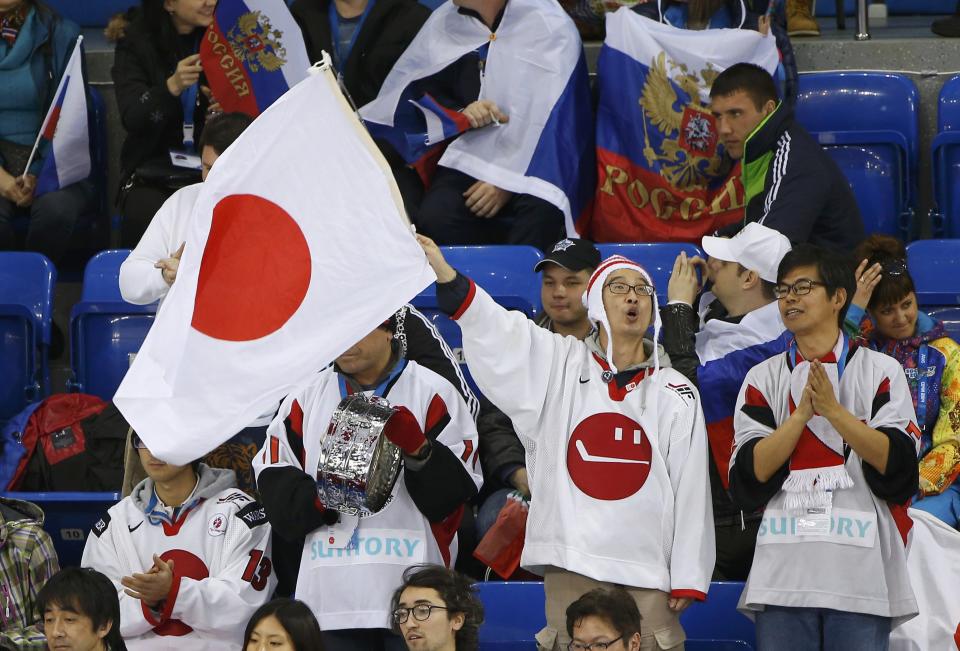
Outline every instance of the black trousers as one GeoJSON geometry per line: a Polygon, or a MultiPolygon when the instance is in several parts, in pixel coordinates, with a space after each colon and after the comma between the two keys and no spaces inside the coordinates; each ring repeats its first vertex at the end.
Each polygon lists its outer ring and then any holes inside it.
{"type": "Polygon", "coordinates": [[[562,211],[546,201],[530,195],[516,193],[494,218],[479,218],[467,208],[463,194],[477,180],[461,172],[438,166],[430,186],[425,193],[415,220],[419,232],[430,237],[442,245],[512,244],[533,246],[545,251],[565,235],[564,217],[562,211]]]}
{"type": "Polygon", "coordinates": [[[761,519],[754,519],[745,521],[745,528],[740,522],[719,524],[715,525],[716,555],[716,562],[712,580],[744,581],[748,576],[753,560],[759,527],[761,519]]]}
{"type": "Polygon", "coordinates": [[[173,194],[175,190],[145,185],[135,185],[127,191],[122,203],[120,212],[122,216],[120,231],[121,248],[134,248],[139,242],[151,220],[169,196],[173,194]]]}

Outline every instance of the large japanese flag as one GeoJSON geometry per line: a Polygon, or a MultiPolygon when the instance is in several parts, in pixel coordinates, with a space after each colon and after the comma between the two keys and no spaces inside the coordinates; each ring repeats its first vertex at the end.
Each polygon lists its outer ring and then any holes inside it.
{"type": "Polygon", "coordinates": [[[198,458],[219,445],[373,329],[436,278],[411,231],[388,166],[342,96],[331,73],[326,68],[294,87],[256,120],[238,140],[223,153],[204,184],[194,210],[178,275],[141,349],[115,396],[115,403],[154,455],[180,465],[198,458]]]}

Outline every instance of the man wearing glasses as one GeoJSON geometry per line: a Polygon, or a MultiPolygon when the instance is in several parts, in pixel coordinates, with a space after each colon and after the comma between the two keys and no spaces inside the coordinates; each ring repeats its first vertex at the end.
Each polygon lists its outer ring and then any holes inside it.
{"type": "Polygon", "coordinates": [[[420,242],[438,278],[438,304],[461,325],[466,362],[483,393],[511,419],[524,446],[532,495],[521,566],[544,576],[547,627],[536,636],[541,649],[560,650],[570,642],[565,623],[565,607],[591,588],[626,586],[644,619],[641,649],[671,649],[682,647],[684,637],[678,615],[694,599],[704,599],[715,555],[707,466],[707,441],[698,393],[681,374],[669,368],[669,358],[655,343],[660,327],[655,291],[648,273],[638,264],[617,255],[602,262],[589,279],[584,301],[597,330],[583,341],[546,331],[516,312],[500,307],[479,287],[448,265],[435,243],[421,235],[420,242]],[[655,329],[652,340],[645,337],[651,321],[655,329]]]}
{"type": "Polygon", "coordinates": [[[135,433],[131,442],[148,477],[134,487],[131,494],[109,509],[93,527],[87,539],[81,565],[91,567],[106,575],[116,587],[120,606],[119,632],[131,648],[161,648],[163,638],[176,637],[183,648],[236,649],[241,645],[243,626],[256,609],[269,599],[275,586],[271,555],[270,532],[263,506],[238,489],[233,470],[214,469],[198,462],[183,466],[170,465],[154,457],[135,433]]]}
{"type": "Polygon", "coordinates": [[[856,283],[851,266],[843,257],[811,245],[798,245],[780,263],[775,291],[783,321],[793,337],[786,351],[750,369],[742,386],[734,418],[735,436],[729,483],[734,499],[748,512],[764,506],[753,563],[739,608],[756,619],[758,648],[782,651],[817,649],[886,650],[891,629],[918,613],[907,571],[904,546],[910,522],[905,510],[919,482],[916,458],[920,438],[909,390],[898,361],[852,342],[840,329],[856,283]]]}
{"type": "Polygon", "coordinates": [[[641,647],[641,617],[635,602],[625,590],[617,588],[611,589],[598,588],[586,593],[570,605],[566,611],[566,628],[571,641],[567,646],[567,651],[638,651],[641,647]]]}
{"type": "Polygon", "coordinates": [[[452,570],[436,565],[412,566],[405,571],[402,585],[394,592],[391,605],[392,617],[395,628],[402,636],[409,651],[476,651],[478,647],[478,630],[483,621],[483,606],[470,579],[452,570]]]}

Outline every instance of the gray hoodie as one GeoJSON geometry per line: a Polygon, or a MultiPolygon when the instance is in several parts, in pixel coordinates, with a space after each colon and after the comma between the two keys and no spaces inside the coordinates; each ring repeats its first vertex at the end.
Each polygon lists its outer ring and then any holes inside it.
{"type": "MultiPolygon", "coordinates": [[[[195,499],[201,498],[205,499],[213,497],[225,490],[237,486],[234,470],[212,468],[200,462],[198,469],[198,482],[192,493],[183,503],[187,504],[195,499]]],[[[131,493],[131,499],[136,507],[146,513],[148,509],[148,505],[154,493],[154,481],[148,477],[136,485],[131,493]]]]}

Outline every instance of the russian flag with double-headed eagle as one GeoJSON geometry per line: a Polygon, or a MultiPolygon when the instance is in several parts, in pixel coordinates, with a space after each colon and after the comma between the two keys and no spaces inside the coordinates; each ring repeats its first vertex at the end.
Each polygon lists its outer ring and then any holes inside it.
{"type": "Polygon", "coordinates": [[[200,49],[201,61],[210,89],[224,111],[233,112],[237,111],[256,117],[293,86],[306,78],[310,62],[300,29],[283,0],[220,0],[217,5],[214,21],[206,30],[200,49]]]}
{"type": "Polygon", "coordinates": [[[698,244],[702,236],[743,217],[744,196],[738,166],[725,157],[709,107],[709,87],[718,74],[738,61],[758,64],[773,74],[780,61],[774,37],[739,29],[684,30],[643,17],[625,7],[606,16],[606,37],[599,56],[597,72],[600,95],[597,117],[597,190],[593,213],[576,225],[579,232],[597,241],[685,241],[698,244]]]}
{"type": "Polygon", "coordinates": [[[37,178],[36,196],[60,189],[88,177],[91,170],[87,105],[82,66],[82,35],[77,41],[60,81],[52,103],[44,120],[38,140],[39,147],[46,150],[42,166],[37,178]],[[50,143],[47,148],[44,143],[50,143]]]}

